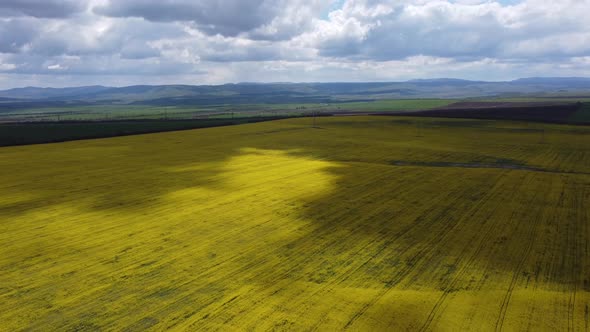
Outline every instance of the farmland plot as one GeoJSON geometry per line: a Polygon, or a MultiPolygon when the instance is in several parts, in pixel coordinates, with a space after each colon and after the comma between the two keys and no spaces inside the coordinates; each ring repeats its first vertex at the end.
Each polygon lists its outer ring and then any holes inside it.
{"type": "Polygon", "coordinates": [[[175,330],[248,329],[272,330],[587,330],[589,326],[590,287],[589,224],[590,188],[590,129],[579,127],[471,120],[454,120],[377,117],[322,117],[313,129],[309,119],[293,119],[239,126],[0,149],[0,330],[175,330]]]}

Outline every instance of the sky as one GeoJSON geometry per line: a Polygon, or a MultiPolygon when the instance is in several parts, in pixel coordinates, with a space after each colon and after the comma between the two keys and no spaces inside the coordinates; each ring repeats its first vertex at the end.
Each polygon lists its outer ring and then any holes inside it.
{"type": "Polygon", "coordinates": [[[401,81],[410,79],[443,77],[493,81],[542,76],[590,76],[590,0],[506,0],[490,1],[468,0],[174,0],[0,0],[0,89],[29,86],[57,87],[91,85],[123,86],[141,84],[218,84],[242,82],[318,82],[401,81]]]}

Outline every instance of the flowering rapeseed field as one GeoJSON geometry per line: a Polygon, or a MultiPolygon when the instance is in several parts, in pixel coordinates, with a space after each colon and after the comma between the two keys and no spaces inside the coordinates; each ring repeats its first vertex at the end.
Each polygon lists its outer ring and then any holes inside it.
{"type": "Polygon", "coordinates": [[[72,331],[99,330],[209,330],[213,329],[342,330],[583,330],[589,328],[590,282],[590,128],[489,121],[367,117],[320,117],[314,129],[310,119],[293,119],[239,126],[0,149],[0,330],[72,331]]]}

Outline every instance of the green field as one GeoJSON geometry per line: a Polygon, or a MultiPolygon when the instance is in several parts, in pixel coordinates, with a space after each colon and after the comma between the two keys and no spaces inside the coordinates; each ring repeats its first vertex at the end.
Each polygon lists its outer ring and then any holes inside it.
{"type": "Polygon", "coordinates": [[[103,105],[36,108],[0,112],[0,120],[9,121],[19,120],[24,121],[75,121],[131,119],[135,120],[156,119],[178,119],[213,118],[249,117],[272,116],[298,116],[318,112],[348,111],[357,112],[387,112],[420,110],[445,106],[456,101],[451,99],[399,99],[395,100],[381,100],[362,102],[307,103],[244,104],[232,105],[184,106],[168,106],[164,107],[140,105],[103,105]]]}
{"type": "Polygon", "coordinates": [[[379,100],[371,102],[356,102],[336,104],[332,106],[327,107],[331,109],[342,109],[354,111],[369,112],[386,112],[405,111],[422,110],[446,106],[459,100],[447,99],[397,99],[395,100],[379,100]]]}
{"type": "Polygon", "coordinates": [[[0,331],[292,330],[331,330],[536,331],[587,330],[589,326],[590,288],[590,214],[590,127],[475,120],[375,117],[320,117],[314,129],[307,117],[243,125],[52,144],[0,148],[0,331]]]}
{"type": "Polygon", "coordinates": [[[465,100],[479,101],[486,102],[540,102],[563,103],[588,102],[590,102],[590,96],[570,96],[564,95],[560,96],[558,95],[553,97],[549,96],[533,96],[529,97],[525,96],[521,97],[507,97],[485,98],[470,98],[465,100]]]}

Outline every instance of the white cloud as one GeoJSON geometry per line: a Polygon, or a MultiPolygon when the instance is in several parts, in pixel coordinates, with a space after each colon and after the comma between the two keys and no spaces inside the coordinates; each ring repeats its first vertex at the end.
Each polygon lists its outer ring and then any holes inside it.
{"type": "Polygon", "coordinates": [[[11,74],[10,84],[22,85],[37,81],[59,84],[69,81],[119,85],[131,83],[162,82],[195,84],[246,81],[341,81],[396,80],[436,76],[498,80],[527,76],[590,75],[590,26],[585,18],[590,10],[590,0],[568,0],[556,2],[527,0],[512,4],[480,0],[345,0],[324,1],[320,0],[252,0],[194,1],[182,0],[126,1],[103,0],[67,1],[7,0],[0,3],[0,70],[11,74]]]}
{"type": "Polygon", "coordinates": [[[0,63],[0,71],[8,71],[12,70],[16,68],[16,66],[15,64],[7,63],[0,63]]]}
{"type": "Polygon", "coordinates": [[[54,65],[49,65],[48,64],[47,69],[52,70],[64,70],[68,68],[67,66],[63,66],[60,64],[52,64],[54,65]]]}

